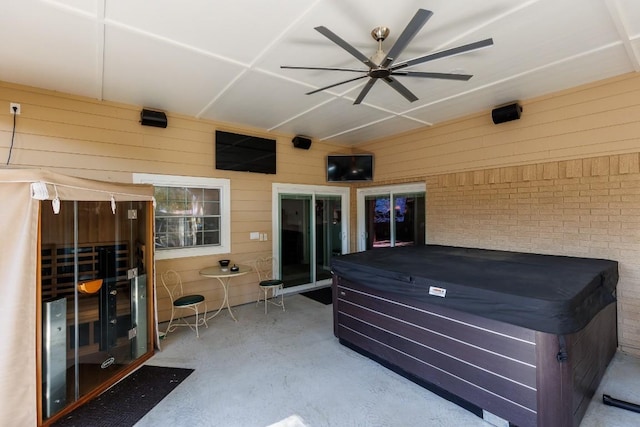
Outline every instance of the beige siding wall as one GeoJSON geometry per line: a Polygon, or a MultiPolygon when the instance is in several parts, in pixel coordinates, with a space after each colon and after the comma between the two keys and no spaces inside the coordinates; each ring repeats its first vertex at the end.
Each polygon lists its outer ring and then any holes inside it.
{"type": "MultiPolygon", "coordinates": [[[[208,299],[210,308],[219,306],[222,300],[220,285],[212,279],[203,279],[197,274],[201,268],[217,263],[218,259],[229,258],[234,262],[243,262],[271,253],[272,242],[249,240],[249,231],[267,232],[271,240],[271,186],[273,182],[325,185],[325,155],[330,152],[344,151],[344,147],[314,141],[309,150],[295,149],[291,142],[293,136],[237,127],[168,113],[168,125],[166,129],[143,126],[139,124],[141,107],[107,102],[0,82],[0,105],[8,106],[0,111],[0,158],[3,166],[8,158],[14,116],[9,114],[9,102],[20,102],[22,115],[18,116],[11,165],[18,167],[40,167],[75,176],[121,182],[132,182],[132,173],[148,173],[205,177],[227,178],[231,179],[231,254],[159,261],[155,264],[158,273],[172,267],[180,272],[189,291],[202,292],[208,299]],[[219,129],[249,133],[277,140],[277,175],[255,174],[215,170],[214,165],[214,130],[219,129]]],[[[250,274],[234,280],[230,300],[233,305],[254,301],[257,296],[257,276],[250,274]]],[[[165,292],[159,289],[159,319],[168,319],[169,307],[165,292]]]]}
{"type": "MultiPolygon", "coordinates": [[[[620,341],[623,349],[640,355],[640,176],[638,154],[640,150],[640,74],[630,74],[535,99],[522,101],[524,112],[520,120],[494,126],[487,111],[434,127],[366,143],[356,148],[360,152],[373,152],[376,157],[375,185],[427,181],[427,225],[429,242],[501,249],[610,258],[620,261],[619,307],[620,341]]],[[[271,183],[325,184],[324,157],[329,152],[345,152],[344,148],[314,141],[309,151],[294,149],[289,135],[265,134],[253,129],[241,129],[168,113],[169,128],[161,129],[140,126],[138,122],[141,107],[103,102],[0,82],[0,103],[18,102],[22,104],[12,161],[14,165],[44,167],[72,175],[129,182],[133,172],[230,178],[232,194],[232,253],[226,256],[157,261],[158,272],[172,267],[181,272],[190,290],[203,292],[215,307],[223,298],[219,286],[199,277],[198,270],[223,258],[244,262],[271,251],[271,242],[249,241],[249,231],[271,232],[271,183]],[[219,127],[278,139],[278,174],[273,176],[217,171],[213,168],[213,132],[219,127]]],[[[246,275],[235,282],[231,296],[232,305],[252,301],[256,296],[254,275],[246,275]]],[[[7,159],[12,123],[8,110],[0,110],[0,159],[7,159]]],[[[355,186],[351,193],[352,250],[355,244],[355,186]]],[[[167,319],[167,304],[160,293],[160,319],[167,319]]]]}
{"type": "Polygon", "coordinates": [[[524,111],[520,120],[497,125],[492,124],[489,111],[431,128],[369,143],[361,147],[376,154],[376,179],[386,183],[427,180],[427,241],[431,243],[553,254],[607,258],[619,261],[620,280],[618,285],[619,339],[622,350],[640,355],[640,108],[640,75],[632,74],[523,102],[524,111]]]}
{"type": "Polygon", "coordinates": [[[489,110],[452,122],[365,144],[361,148],[376,154],[376,180],[387,180],[460,171],[470,171],[510,165],[521,165],[638,151],[640,146],[640,75],[636,73],[615,78],[536,99],[522,101],[523,112],[520,120],[494,125],[489,110]]]}

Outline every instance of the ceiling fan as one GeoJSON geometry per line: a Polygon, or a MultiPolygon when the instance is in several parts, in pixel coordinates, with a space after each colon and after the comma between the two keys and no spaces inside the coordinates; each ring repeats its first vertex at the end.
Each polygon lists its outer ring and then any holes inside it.
{"type": "Polygon", "coordinates": [[[368,67],[368,70],[351,68],[331,67],[280,66],[284,69],[295,69],[341,71],[364,73],[363,75],[323,87],[306,93],[308,95],[354,81],[369,77],[368,81],[362,89],[353,104],[360,104],[378,79],[382,80],[412,103],[418,99],[413,93],[397,80],[394,76],[416,77],[468,81],[473,75],[463,74],[425,72],[407,70],[408,67],[434,60],[475,50],[493,45],[493,40],[490,38],[449,49],[424,55],[413,59],[393,63],[434,13],[424,9],[419,9],[400,35],[387,54],[382,50],[382,42],[386,39],[390,32],[387,27],[377,27],[372,30],[371,35],[378,43],[377,52],[369,58],[343,39],[324,26],[314,27],[317,31],[345,50],[368,67]]]}

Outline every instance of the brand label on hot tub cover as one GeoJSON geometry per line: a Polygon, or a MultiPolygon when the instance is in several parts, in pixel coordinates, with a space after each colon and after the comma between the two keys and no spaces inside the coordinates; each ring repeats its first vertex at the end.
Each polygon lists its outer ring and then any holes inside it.
{"type": "Polygon", "coordinates": [[[439,297],[443,297],[443,299],[446,295],[446,290],[447,289],[438,287],[430,286],[429,289],[429,295],[437,296],[439,297]]]}

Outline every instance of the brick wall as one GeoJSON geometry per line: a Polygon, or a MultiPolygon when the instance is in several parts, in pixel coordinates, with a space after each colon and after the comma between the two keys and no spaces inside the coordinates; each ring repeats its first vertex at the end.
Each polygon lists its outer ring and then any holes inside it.
{"type": "Polygon", "coordinates": [[[427,177],[427,239],[429,243],[518,251],[612,259],[619,262],[618,304],[619,340],[621,350],[640,356],[640,153],[627,154],[446,174],[427,177]]]}

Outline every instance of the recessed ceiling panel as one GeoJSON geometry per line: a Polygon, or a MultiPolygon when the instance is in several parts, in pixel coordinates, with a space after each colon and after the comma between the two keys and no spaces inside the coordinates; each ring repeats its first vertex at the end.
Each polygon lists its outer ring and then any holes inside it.
{"type": "Polygon", "coordinates": [[[290,23],[314,3],[312,0],[281,0],[277,2],[242,0],[227,1],[191,0],[186,2],[171,0],[156,0],[154,1],[107,1],[106,19],[114,25],[124,25],[147,32],[177,43],[201,49],[237,61],[248,64],[252,63],[261,52],[280,37],[290,23]]]}
{"type": "Polygon", "coordinates": [[[266,129],[271,129],[315,106],[332,98],[329,94],[320,93],[312,96],[304,95],[305,87],[295,83],[256,71],[247,71],[227,91],[222,94],[201,117],[224,122],[240,123],[255,127],[266,129]]]}
{"type": "Polygon", "coordinates": [[[17,2],[4,2],[0,18],[0,56],[2,65],[0,67],[0,80],[28,85],[96,98],[99,94],[99,83],[97,69],[97,30],[94,22],[85,16],[31,0],[17,2]]]}
{"type": "MultiPolygon", "coordinates": [[[[491,61],[478,63],[472,62],[474,74],[480,79],[499,80],[528,70],[540,68],[571,57],[594,54],[611,44],[619,42],[619,38],[603,2],[596,1],[569,0],[555,3],[552,11],[546,1],[539,1],[490,26],[489,32],[493,35],[495,44],[491,49],[493,51],[491,61]],[[558,16],[571,17],[569,22],[563,19],[558,19],[558,16]]],[[[462,57],[450,62],[455,66],[462,57]]],[[[548,76],[553,79],[560,76],[548,76]]]]}
{"type": "Polygon", "coordinates": [[[134,34],[120,28],[106,28],[105,45],[104,99],[117,100],[137,105],[158,108],[183,114],[195,116],[226,86],[242,71],[241,67],[200,53],[184,49],[144,35],[134,34]]]}
{"type": "Polygon", "coordinates": [[[374,123],[368,126],[355,129],[349,132],[330,138],[329,141],[346,145],[355,146],[364,142],[376,140],[427,126],[422,123],[402,117],[396,116],[392,116],[386,120],[374,123]]]}
{"type": "Polygon", "coordinates": [[[98,4],[102,3],[97,0],[54,0],[44,1],[40,0],[41,3],[46,3],[52,6],[66,9],[70,11],[76,11],[79,13],[86,13],[90,16],[95,16],[99,13],[98,8],[98,4]]]}
{"type": "Polygon", "coordinates": [[[371,123],[388,118],[390,114],[363,105],[353,106],[351,102],[343,99],[338,98],[320,105],[316,108],[307,112],[284,124],[275,130],[288,133],[297,134],[302,134],[321,139],[325,138],[360,127],[369,125],[371,123]],[[330,126],[326,125],[330,122],[330,126]]]}
{"type": "Polygon", "coordinates": [[[636,0],[617,0],[612,2],[613,5],[618,5],[617,10],[629,36],[632,39],[638,39],[640,36],[640,2],[636,0]]]}

